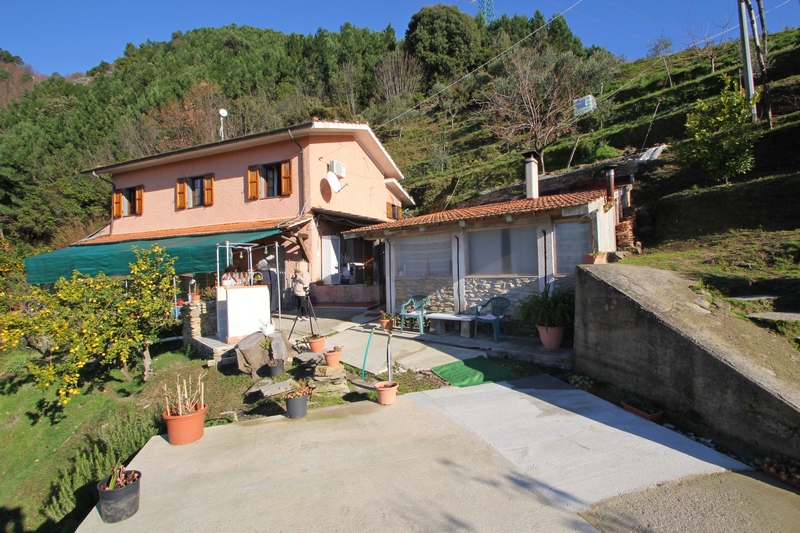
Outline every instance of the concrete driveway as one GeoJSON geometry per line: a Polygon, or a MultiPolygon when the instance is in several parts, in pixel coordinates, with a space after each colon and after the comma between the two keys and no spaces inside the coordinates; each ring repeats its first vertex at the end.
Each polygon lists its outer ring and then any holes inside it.
{"type": "Polygon", "coordinates": [[[549,376],[538,376],[509,382],[465,388],[448,388],[400,396],[393,407],[364,402],[310,411],[307,418],[295,421],[279,417],[208,428],[199,443],[171,447],[163,437],[153,437],[129,465],[143,472],[140,510],[132,518],[117,524],[104,525],[95,509],[83,523],[78,531],[192,531],[349,532],[382,529],[393,531],[595,531],[578,514],[601,500],[698,475],[748,469],[745,465],[549,376]]]}

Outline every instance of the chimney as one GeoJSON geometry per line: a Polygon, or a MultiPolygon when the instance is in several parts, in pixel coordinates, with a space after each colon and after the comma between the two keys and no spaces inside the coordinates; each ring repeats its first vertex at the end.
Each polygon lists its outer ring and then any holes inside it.
{"type": "Polygon", "coordinates": [[[524,154],[525,160],[525,171],[526,193],[526,198],[539,198],[538,173],[538,163],[535,157],[536,153],[532,151],[524,154]]]}
{"type": "Polygon", "coordinates": [[[615,168],[618,166],[615,164],[609,164],[605,166],[605,173],[607,184],[607,201],[610,202],[614,200],[615,180],[615,168]]]}

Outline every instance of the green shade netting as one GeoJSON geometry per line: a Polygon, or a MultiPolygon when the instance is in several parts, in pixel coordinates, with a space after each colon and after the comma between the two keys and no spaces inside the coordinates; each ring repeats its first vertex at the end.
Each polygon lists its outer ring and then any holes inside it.
{"type": "Polygon", "coordinates": [[[452,386],[463,387],[477,385],[488,382],[498,382],[510,380],[516,377],[510,369],[496,364],[485,357],[480,356],[473,358],[438,366],[430,369],[436,374],[449,382],[452,386]]]}
{"type": "MultiPolygon", "coordinates": [[[[24,259],[27,281],[31,284],[42,284],[53,283],[62,277],[70,279],[74,270],[87,275],[95,275],[101,271],[110,276],[127,276],[130,272],[129,264],[136,261],[133,246],[140,250],[147,249],[156,244],[164,248],[170,256],[176,257],[175,272],[179,274],[215,272],[217,267],[217,244],[226,242],[237,243],[246,243],[280,233],[276,228],[268,230],[144,240],[107,244],[73,246],[52,252],[24,259]]],[[[220,260],[224,266],[224,252],[221,252],[220,260]]]]}

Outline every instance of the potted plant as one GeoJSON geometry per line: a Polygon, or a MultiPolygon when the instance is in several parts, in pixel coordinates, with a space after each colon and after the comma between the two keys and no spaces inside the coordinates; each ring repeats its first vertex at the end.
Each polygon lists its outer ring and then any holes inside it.
{"type": "Polygon", "coordinates": [[[521,300],[519,307],[520,320],[536,325],[543,346],[548,349],[555,349],[559,348],[563,339],[565,328],[573,324],[575,303],[574,293],[569,290],[553,288],[551,283],[547,281],[542,292],[534,292],[521,300]]]}
{"type": "Polygon", "coordinates": [[[307,412],[308,398],[312,395],[312,390],[305,380],[300,380],[291,384],[291,389],[286,395],[287,414],[289,419],[302,418],[306,416],[307,412]]]}
{"type": "Polygon", "coordinates": [[[620,405],[627,411],[653,422],[660,423],[663,418],[663,411],[659,409],[651,403],[633,398],[630,398],[625,400],[620,401],[620,405]]]}
{"type": "Polygon", "coordinates": [[[265,363],[270,377],[274,378],[284,373],[285,371],[285,363],[283,359],[279,359],[273,358],[271,349],[272,339],[268,337],[260,343],[259,347],[269,353],[265,363]]]}
{"type": "Polygon", "coordinates": [[[602,252],[594,251],[590,253],[584,254],[584,262],[588,264],[607,264],[607,252],[602,252]]]}
{"type": "Polygon", "coordinates": [[[170,444],[177,445],[195,442],[203,436],[205,416],[208,406],[204,401],[204,385],[201,381],[205,374],[200,374],[194,387],[191,381],[182,380],[177,376],[175,390],[170,390],[165,383],[163,387],[165,395],[166,407],[161,417],[166,421],[168,440],[170,444]]]}
{"type": "Polygon", "coordinates": [[[131,517],[138,511],[140,496],[140,486],[141,472],[136,470],[127,470],[118,462],[113,468],[109,477],[97,483],[97,487],[99,499],[99,511],[102,520],[107,523],[116,523],[131,517]]]}
{"type": "Polygon", "coordinates": [[[307,338],[307,341],[310,351],[317,353],[321,353],[324,352],[325,336],[318,334],[313,334],[307,338]]]}
{"type": "Polygon", "coordinates": [[[393,381],[382,381],[376,383],[374,386],[378,396],[378,403],[381,405],[391,405],[395,403],[396,399],[397,391],[399,384],[393,381]]]}
{"type": "Polygon", "coordinates": [[[380,310],[380,314],[379,323],[380,327],[385,330],[392,330],[394,317],[391,313],[389,313],[384,310],[380,310]]]}
{"type": "Polygon", "coordinates": [[[800,461],[788,457],[778,456],[774,458],[770,457],[756,458],[755,463],[763,472],[792,486],[797,489],[800,489],[800,461]]]}
{"type": "Polygon", "coordinates": [[[334,346],[332,349],[324,352],[325,361],[327,366],[335,366],[340,363],[341,353],[343,346],[334,346]]]}

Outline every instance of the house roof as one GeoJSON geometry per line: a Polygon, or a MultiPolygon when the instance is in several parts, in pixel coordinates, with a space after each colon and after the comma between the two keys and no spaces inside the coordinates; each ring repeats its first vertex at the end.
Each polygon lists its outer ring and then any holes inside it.
{"type": "Polygon", "coordinates": [[[418,226],[430,225],[518,214],[536,213],[574,207],[590,203],[605,196],[605,190],[586,191],[510,201],[464,208],[447,210],[438,213],[423,215],[406,219],[387,222],[344,232],[348,234],[363,234],[377,230],[387,230],[418,226]]]}
{"type": "Polygon", "coordinates": [[[291,227],[304,224],[312,219],[312,215],[307,215],[288,222],[284,219],[265,220],[211,225],[196,227],[176,228],[146,232],[119,234],[107,234],[85,239],[74,244],[76,245],[88,245],[107,244],[132,241],[158,239],[178,237],[210,235],[276,229],[287,229],[291,227]]]}
{"type": "Polygon", "coordinates": [[[305,137],[346,133],[351,134],[375,163],[387,179],[403,179],[403,175],[381,143],[367,124],[312,121],[279,129],[172,151],[118,163],[86,169],[80,172],[87,174],[121,173],[186,160],[213,155],[305,137]]]}

